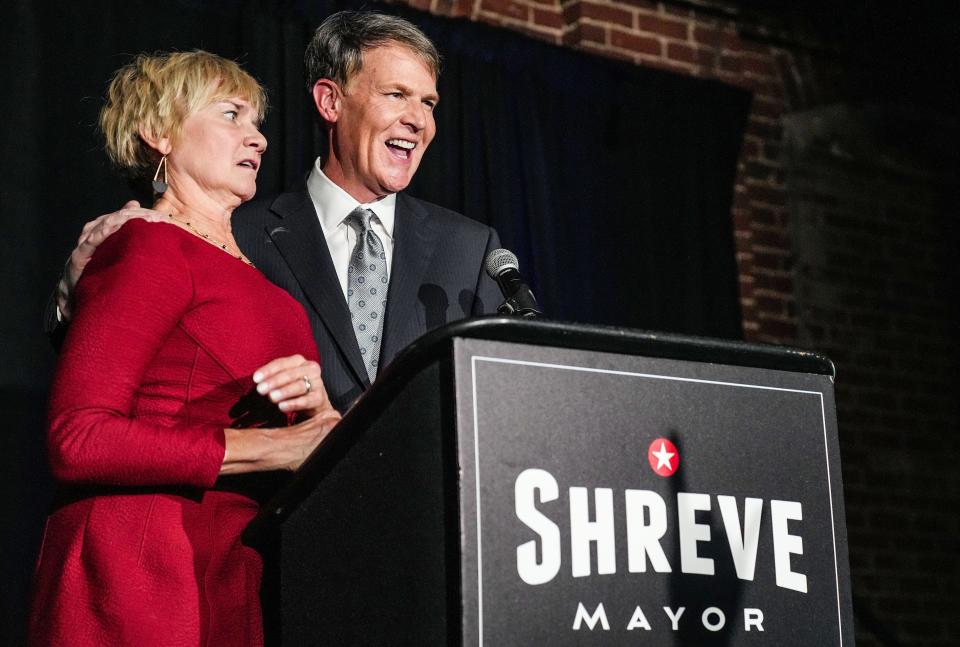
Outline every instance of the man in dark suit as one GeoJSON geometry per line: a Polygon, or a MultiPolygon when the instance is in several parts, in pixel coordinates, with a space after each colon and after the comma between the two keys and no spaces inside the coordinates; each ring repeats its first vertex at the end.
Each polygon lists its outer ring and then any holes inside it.
{"type": "MultiPolygon", "coordinates": [[[[233,215],[233,232],[241,249],[269,279],[297,298],[307,310],[321,357],[324,383],[333,405],[342,412],[366,389],[378,373],[401,349],[429,330],[458,319],[494,311],[502,299],[496,285],[482,270],[487,253],[500,246],[496,231],[453,212],[403,194],[435,132],[433,110],[438,101],[436,86],[440,58],[433,44],[418,28],[403,19],[369,12],[339,12],[321,23],[305,53],[307,87],[327,134],[329,155],[316,161],[304,190],[240,206],[233,215]]],[[[70,291],[99,242],[132,216],[162,220],[163,216],[129,202],[124,208],[86,225],[56,294],[59,308],[68,317],[70,291]]]]}

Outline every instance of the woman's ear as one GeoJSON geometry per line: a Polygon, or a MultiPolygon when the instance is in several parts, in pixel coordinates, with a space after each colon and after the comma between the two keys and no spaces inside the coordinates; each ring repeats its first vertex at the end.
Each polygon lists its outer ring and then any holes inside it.
{"type": "Polygon", "coordinates": [[[158,137],[154,135],[153,131],[142,125],[138,131],[140,138],[149,146],[158,152],[162,156],[168,155],[172,149],[172,144],[169,137],[158,137]]]}
{"type": "Polygon", "coordinates": [[[335,123],[338,119],[341,108],[341,100],[342,94],[338,85],[333,81],[329,79],[319,79],[313,87],[312,94],[317,112],[323,120],[329,124],[335,123]]]}

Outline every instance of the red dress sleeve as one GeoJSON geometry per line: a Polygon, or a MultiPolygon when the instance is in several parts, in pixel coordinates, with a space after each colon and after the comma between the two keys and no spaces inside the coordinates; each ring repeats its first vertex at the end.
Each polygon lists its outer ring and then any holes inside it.
{"type": "Polygon", "coordinates": [[[75,316],[67,332],[51,390],[47,438],[48,456],[54,476],[62,482],[123,486],[186,485],[211,488],[217,478],[223,460],[225,444],[223,428],[210,425],[163,426],[131,415],[144,374],[157,351],[191,305],[194,293],[191,268],[180,246],[182,239],[173,225],[135,220],[124,225],[97,249],[75,290],[75,316]]]}

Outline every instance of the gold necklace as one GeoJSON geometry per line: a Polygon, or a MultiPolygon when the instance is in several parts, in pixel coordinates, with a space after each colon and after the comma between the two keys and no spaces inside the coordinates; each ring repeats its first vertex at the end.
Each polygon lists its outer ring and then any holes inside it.
{"type": "Polygon", "coordinates": [[[192,233],[212,244],[236,258],[255,268],[255,266],[242,252],[235,254],[229,250],[227,244],[214,239],[210,236],[194,227],[190,221],[181,220],[168,213],[170,219],[185,225],[192,233]]]}

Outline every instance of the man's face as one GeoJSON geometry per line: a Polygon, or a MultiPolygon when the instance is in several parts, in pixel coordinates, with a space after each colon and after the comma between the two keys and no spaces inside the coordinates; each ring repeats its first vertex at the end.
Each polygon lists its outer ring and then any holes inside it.
{"type": "Polygon", "coordinates": [[[406,188],[417,169],[424,152],[434,137],[436,128],[433,112],[438,100],[435,78],[429,66],[412,50],[400,44],[388,44],[364,52],[362,69],[342,89],[336,121],[331,124],[332,138],[330,156],[324,167],[325,174],[360,202],[366,203],[406,188]]]}

